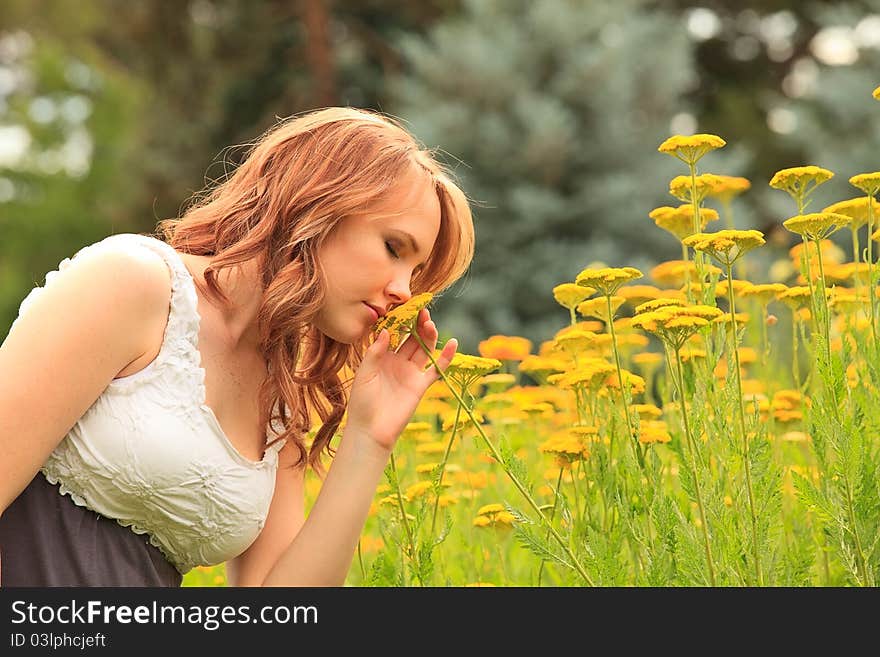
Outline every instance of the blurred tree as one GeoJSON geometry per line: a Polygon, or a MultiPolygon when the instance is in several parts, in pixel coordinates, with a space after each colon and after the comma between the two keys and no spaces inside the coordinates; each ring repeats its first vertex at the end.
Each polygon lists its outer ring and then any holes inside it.
{"type": "Polygon", "coordinates": [[[471,351],[486,334],[516,332],[537,341],[547,339],[566,322],[567,312],[556,303],[550,290],[593,262],[646,268],[659,258],[677,257],[681,247],[650,222],[649,210],[674,201],[667,193],[667,181],[682,172],[681,164],[656,149],[669,134],[671,117],[682,110],[684,96],[696,83],[691,43],[678,17],[652,2],[637,0],[602,3],[549,0],[493,2],[466,1],[463,12],[438,23],[426,37],[407,35],[398,42],[409,66],[395,86],[394,113],[409,118],[413,130],[428,143],[455,154],[449,163],[476,202],[477,252],[471,272],[463,284],[437,304],[443,320],[471,351]]]}
{"type": "Polygon", "coordinates": [[[0,181],[0,227],[5,229],[0,254],[0,333],[4,336],[26,292],[63,259],[84,245],[114,232],[151,230],[158,219],[179,215],[190,196],[212,180],[220,179],[244,154],[246,145],[280,118],[329,103],[383,108],[387,76],[399,66],[400,55],[387,45],[393,33],[421,30],[458,6],[455,0],[410,3],[403,0],[366,0],[338,3],[327,0],[268,0],[258,3],[239,0],[193,0],[171,3],[158,0],[124,3],[113,0],[9,0],[0,5],[0,181]],[[61,152],[76,160],[73,173],[60,164],[61,152]]]}
{"type": "MultiPolygon", "coordinates": [[[[133,228],[119,200],[131,195],[136,187],[133,180],[122,173],[133,148],[130,127],[142,88],[110,66],[102,65],[100,55],[88,49],[68,48],[65,37],[78,32],[96,18],[85,8],[62,2],[54,15],[60,30],[51,36],[18,29],[0,30],[0,240],[0,335],[5,335],[23,297],[35,285],[42,285],[45,274],[71,253],[71,249],[109,234],[133,228]]],[[[0,7],[0,25],[14,25],[16,16],[24,12],[29,3],[11,0],[0,7]]]]}

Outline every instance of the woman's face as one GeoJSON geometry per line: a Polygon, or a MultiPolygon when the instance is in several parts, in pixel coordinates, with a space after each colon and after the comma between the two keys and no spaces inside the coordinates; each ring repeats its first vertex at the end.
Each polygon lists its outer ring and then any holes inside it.
{"type": "Polygon", "coordinates": [[[362,339],[382,314],[411,298],[410,283],[414,273],[427,259],[436,241],[440,226],[440,206],[438,197],[427,176],[412,172],[391,189],[382,201],[363,213],[347,217],[336,226],[318,252],[325,276],[326,296],[315,322],[316,328],[329,337],[341,343],[352,344],[362,339]]]}

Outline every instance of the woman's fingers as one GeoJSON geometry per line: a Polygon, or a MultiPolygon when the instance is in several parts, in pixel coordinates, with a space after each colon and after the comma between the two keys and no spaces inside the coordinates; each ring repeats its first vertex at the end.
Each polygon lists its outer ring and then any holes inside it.
{"type": "MultiPolygon", "coordinates": [[[[416,323],[417,330],[421,339],[429,349],[432,349],[436,343],[436,328],[430,320],[430,315],[427,309],[422,309],[419,314],[416,323]]],[[[410,335],[396,352],[405,358],[412,359],[414,355],[424,352],[419,342],[414,336],[410,335]]]]}
{"type": "MultiPolygon", "coordinates": [[[[458,348],[458,342],[456,338],[452,338],[446,342],[446,343],[438,358],[435,359],[440,370],[444,372],[451,362],[458,348]]],[[[440,375],[435,372],[436,377],[440,375]]],[[[435,368],[431,368],[433,372],[435,368]]]]}

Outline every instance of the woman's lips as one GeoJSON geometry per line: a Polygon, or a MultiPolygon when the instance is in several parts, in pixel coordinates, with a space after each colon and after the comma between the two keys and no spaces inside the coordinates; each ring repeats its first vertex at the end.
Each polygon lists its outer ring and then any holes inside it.
{"type": "Polygon", "coordinates": [[[373,323],[377,322],[379,318],[379,314],[378,313],[375,309],[365,302],[364,301],[364,306],[367,308],[371,315],[373,323]]]}

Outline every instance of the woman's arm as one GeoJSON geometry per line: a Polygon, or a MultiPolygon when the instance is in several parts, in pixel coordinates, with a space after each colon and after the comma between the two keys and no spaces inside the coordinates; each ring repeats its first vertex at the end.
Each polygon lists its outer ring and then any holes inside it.
{"type": "MultiPolygon", "coordinates": [[[[439,376],[434,367],[424,370],[429,358],[411,336],[396,353],[388,350],[389,336],[383,331],[367,351],[353,382],[345,430],[324,482],[308,517],[299,532],[272,568],[263,582],[264,586],[343,586],[376,489],[395,443],[429,385],[439,376]]],[[[421,310],[418,322],[420,336],[430,350],[436,345],[438,334],[427,310],[421,310]]],[[[441,370],[447,367],[457,348],[457,342],[450,339],[437,360],[441,370]]]]}
{"type": "Polygon", "coordinates": [[[52,451],[115,376],[131,362],[143,355],[149,338],[164,326],[171,292],[169,273],[162,259],[108,250],[84,251],[32,300],[0,347],[0,515],[29,483],[52,451]]]}

